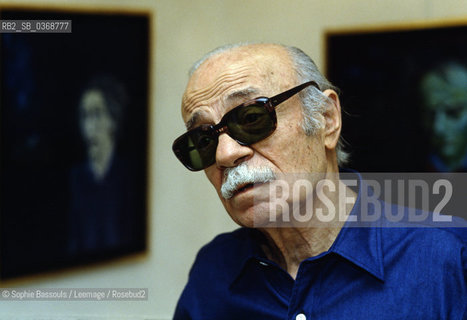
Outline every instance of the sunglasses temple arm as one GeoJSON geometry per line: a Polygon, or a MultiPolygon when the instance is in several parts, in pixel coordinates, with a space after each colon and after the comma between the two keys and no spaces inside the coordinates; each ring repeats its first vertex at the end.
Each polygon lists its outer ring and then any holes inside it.
{"type": "Polygon", "coordinates": [[[319,91],[320,89],[317,83],[313,81],[308,81],[310,82],[303,83],[303,84],[288,90],[271,98],[270,99],[272,106],[274,107],[285,101],[305,88],[311,85],[315,86],[319,91]]]}

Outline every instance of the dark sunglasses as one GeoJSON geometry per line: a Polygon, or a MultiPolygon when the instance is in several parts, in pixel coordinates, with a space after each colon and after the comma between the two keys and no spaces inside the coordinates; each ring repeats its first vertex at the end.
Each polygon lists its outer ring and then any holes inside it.
{"type": "Polygon", "coordinates": [[[219,134],[226,133],[241,145],[246,146],[253,144],[262,140],[269,136],[275,131],[277,124],[277,120],[275,107],[307,87],[311,85],[320,90],[318,85],[313,81],[309,81],[275,96],[271,98],[261,97],[248,101],[234,108],[225,114],[219,123],[215,125],[205,124],[188,131],[175,140],[172,147],[175,154],[185,167],[192,171],[198,171],[207,168],[216,162],[216,152],[219,134]]]}

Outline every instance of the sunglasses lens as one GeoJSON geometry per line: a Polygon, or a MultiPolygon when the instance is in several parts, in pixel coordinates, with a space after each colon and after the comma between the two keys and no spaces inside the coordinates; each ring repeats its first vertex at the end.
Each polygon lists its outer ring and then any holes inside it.
{"type": "Polygon", "coordinates": [[[254,104],[243,107],[240,107],[233,109],[227,122],[228,129],[231,136],[243,144],[248,145],[258,142],[271,134],[275,129],[276,124],[274,112],[269,112],[262,104],[254,104]]]}
{"type": "Polygon", "coordinates": [[[193,171],[201,170],[209,166],[215,162],[215,156],[217,145],[217,136],[212,134],[211,130],[207,131],[202,128],[198,128],[183,135],[174,142],[173,147],[173,151],[182,163],[189,169],[193,171]]]}
{"type": "MultiPolygon", "coordinates": [[[[259,103],[242,106],[233,109],[225,115],[222,121],[226,124],[230,136],[243,145],[249,145],[258,142],[267,137],[275,130],[276,124],[276,120],[275,113],[267,110],[264,105],[259,103]]],[[[218,133],[209,125],[203,125],[186,133],[177,139],[173,145],[173,151],[181,162],[190,170],[195,171],[204,169],[215,163],[215,159],[218,142],[218,133]]]]}

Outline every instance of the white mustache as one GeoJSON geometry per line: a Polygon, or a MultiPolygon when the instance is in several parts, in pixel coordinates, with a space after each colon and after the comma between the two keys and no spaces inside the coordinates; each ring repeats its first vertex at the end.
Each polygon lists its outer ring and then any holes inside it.
{"type": "Polygon", "coordinates": [[[224,172],[224,181],[221,188],[221,194],[223,198],[227,200],[233,197],[239,186],[248,184],[261,183],[265,183],[276,179],[276,176],[272,169],[268,167],[262,167],[250,168],[245,164],[247,163],[243,163],[236,167],[231,168],[227,168],[224,172]]]}

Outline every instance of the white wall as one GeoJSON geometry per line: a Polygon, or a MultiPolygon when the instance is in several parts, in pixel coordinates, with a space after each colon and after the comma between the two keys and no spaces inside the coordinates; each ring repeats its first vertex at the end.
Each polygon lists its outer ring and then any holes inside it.
{"type": "Polygon", "coordinates": [[[320,67],[324,63],[322,35],[326,29],[333,28],[388,24],[411,24],[415,21],[457,18],[467,20],[467,1],[463,0],[221,0],[161,0],[157,1],[111,0],[86,1],[76,0],[18,1],[0,1],[0,5],[25,4],[78,8],[88,8],[92,7],[145,9],[152,13],[154,20],[153,28],[152,101],[151,131],[150,222],[150,251],[147,257],[75,271],[38,277],[8,285],[19,286],[57,288],[70,287],[133,287],[149,288],[149,300],[145,302],[0,302],[0,319],[32,319],[35,313],[45,319],[74,319],[79,315],[81,320],[86,315],[91,318],[126,319],[167,319],[171,317],[177,299],[187,279],[187,273],[200,246],[210,240],[216,233],[236,227],[229,221],[214,192],[202,173],[190,173],[179,164],[171,153],[171,142],[184,130],[180,117],[180,98],[184,89],[187,71],[192,63],[208,50],[226,43],[242,41],[271,41],[298,46],[311,55],[320,67]]]}

